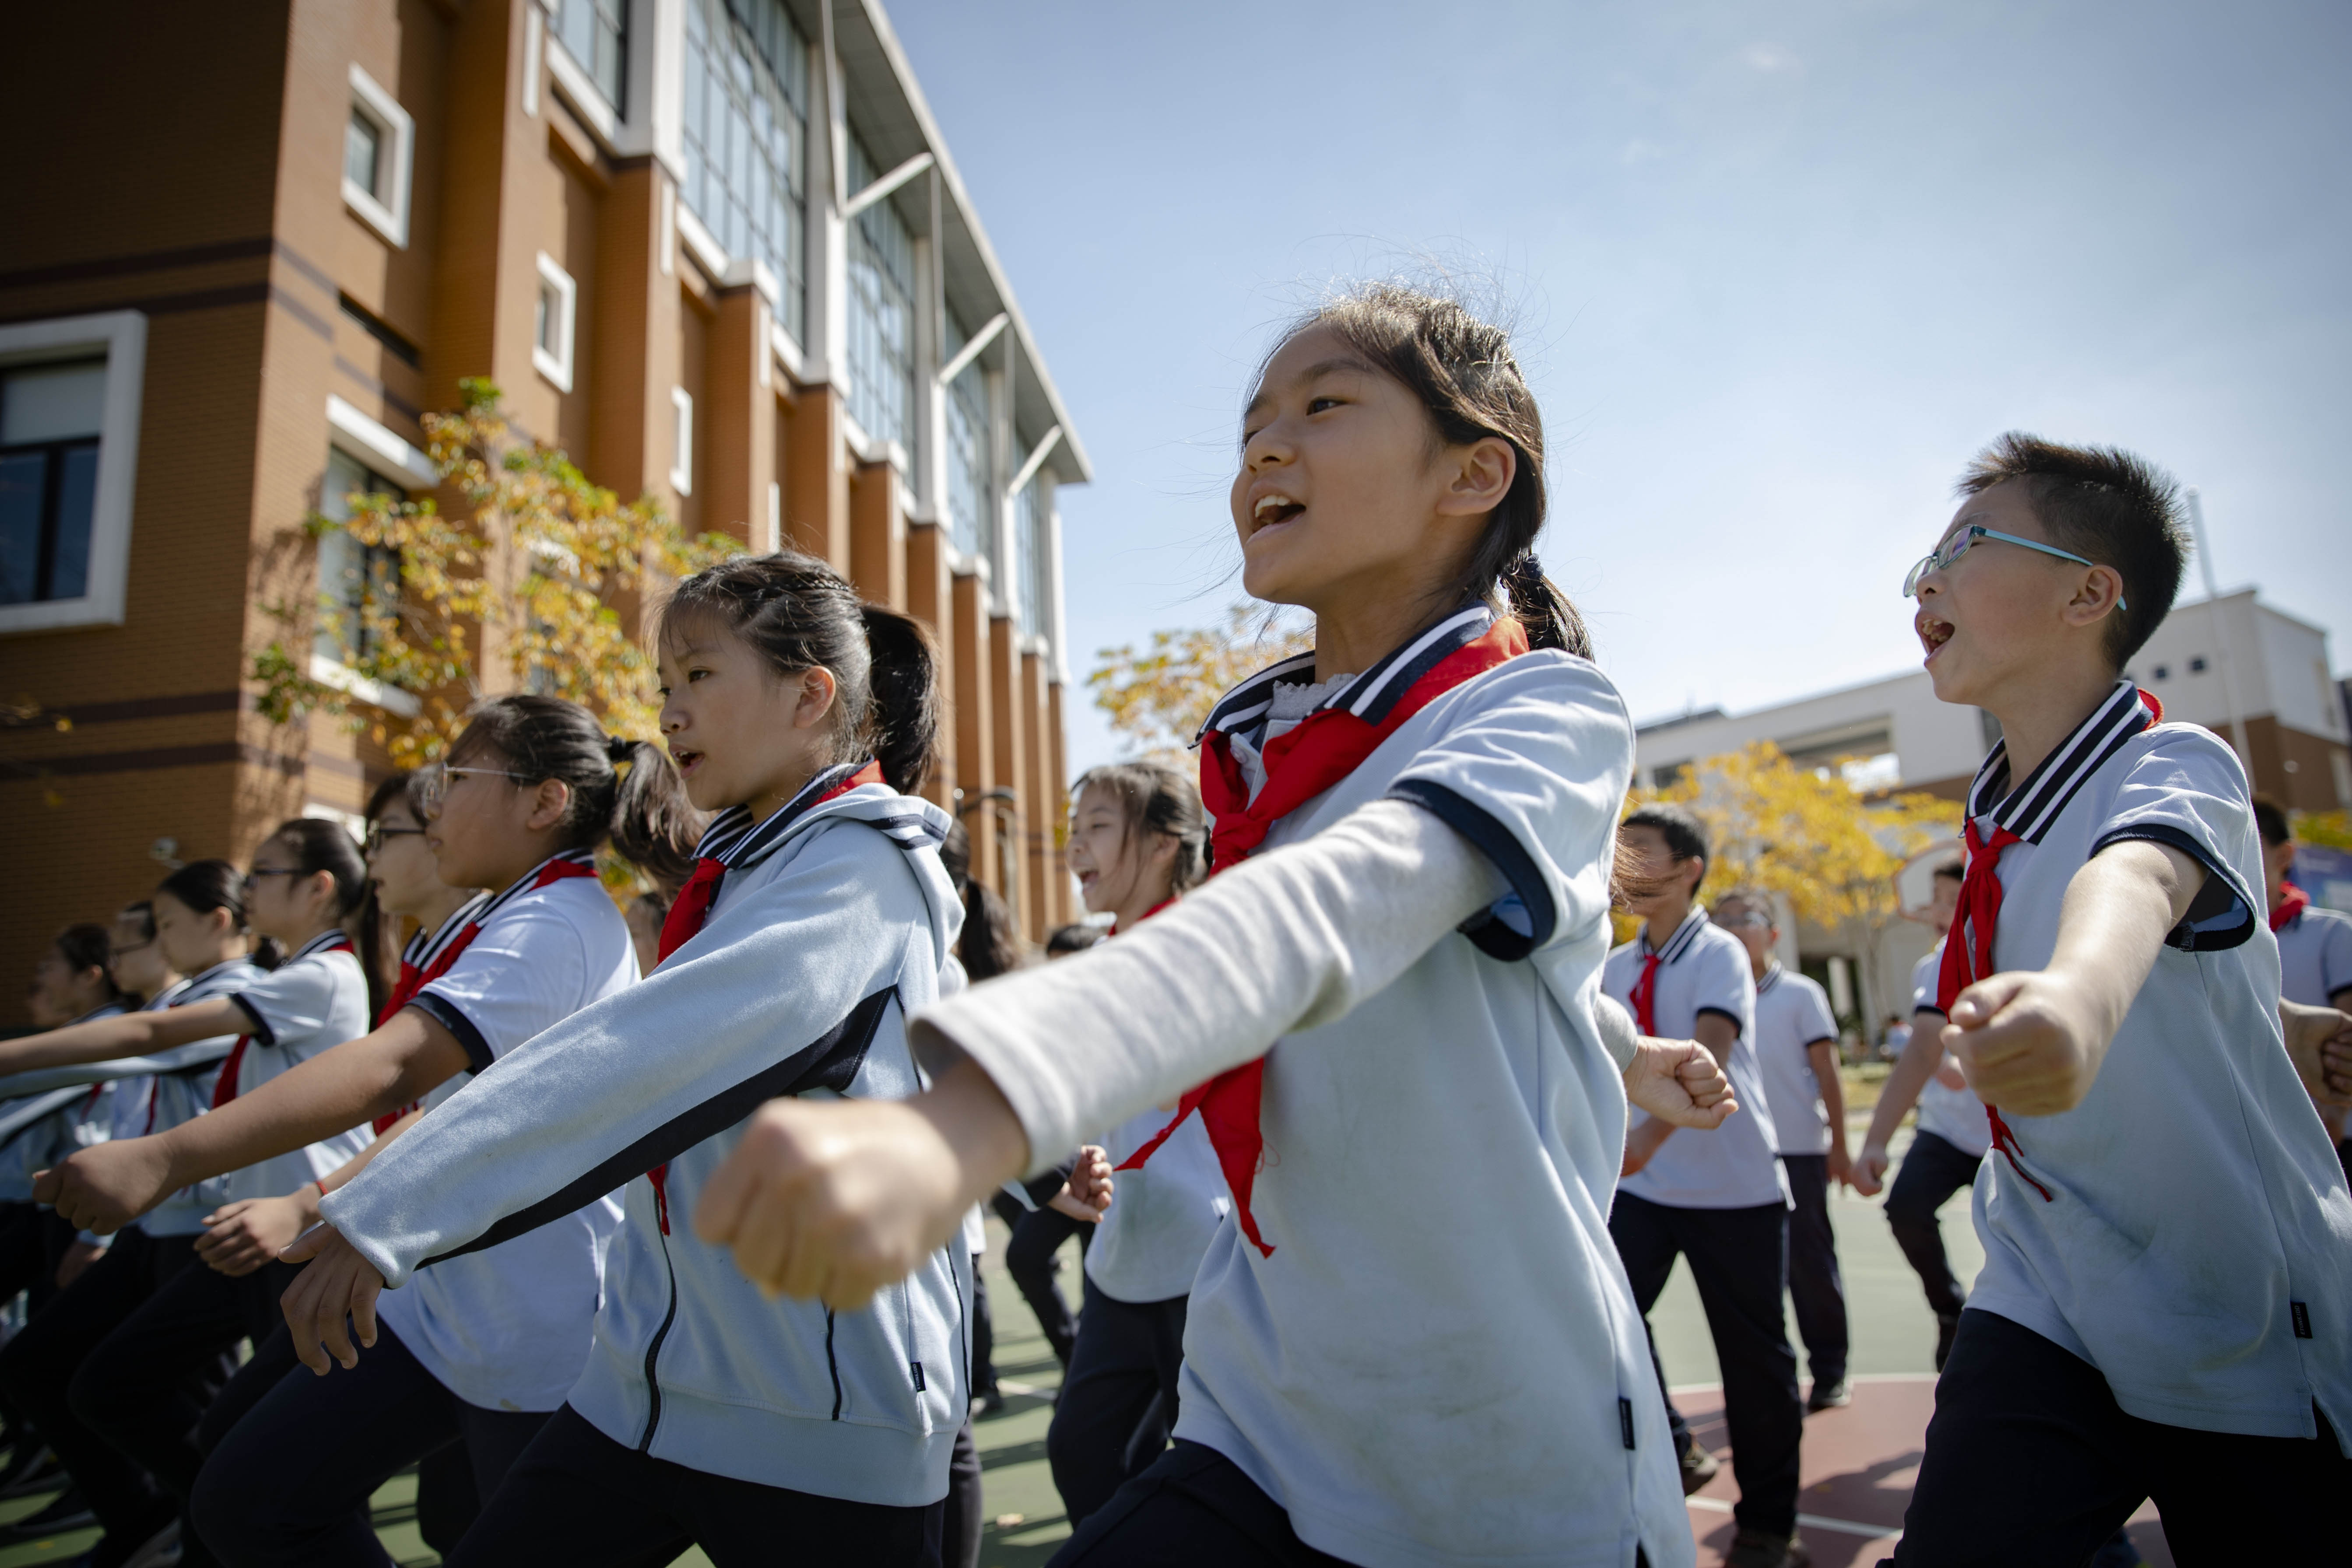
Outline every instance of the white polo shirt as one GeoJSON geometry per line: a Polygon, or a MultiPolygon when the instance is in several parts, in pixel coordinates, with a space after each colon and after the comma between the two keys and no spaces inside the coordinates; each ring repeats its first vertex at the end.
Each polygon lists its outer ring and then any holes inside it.
{"type": "Polygon", "coordinates": [[[1772,1109],[1780,1155],[1822,1156],[1832,1148],[1832,1130],[1809,1048],[1817,1042],[1835,1044],[1839,1033],[1825,991],[1809,976],[1790,973],[1775,961],[1755,985],[1755,1046],[1767,1102],[1772,1109]]]}
{"type": "Polygon", "coordinates": [[[2009,1318],[2094,1364],[2126,1412],[2147,1420],[2201,1430],[2282,1437],[2313,1436],[2315,1399],[2345,1443],[2352,1432],[2352,1201],[2342,1169],[2282,1043],[2278,948],[2262,917],[2260,846],[2242,766],[2225,743],[2196,725],[2147,722],[2136,688],[2122,680],[2112,697],[2012,791],[2004,748],[1997,746],[1979,773],[1968,806],[1979,824],[2005,826],[2025,840],[2003,850],[1997,868],[2004,892],[1993,955],[1999,971],[2041,970],[2052,957],[2067,885],[2093,855],[2122,840],[2147,839],[2196,858],[2209,873],[2204,889],[2160,950],[2081,1104],[2053,1116],[2005,1115],[2019,1149],[1988,1156],[1976,1181],[1974,1214],[1987,1257],[1969,1305],[2009,1318]]]}
{"type": "MultiPolygon", "coordinates": [[[[119,1100],[117,1136],[127,1137],[163,1132],[207,1112],[226,1056],[234,1045],[234,1037],[220,1037],[164,1053],[166,1058],[186,1061],[186,1066],[143,1079],[134,1100],[119,1100]]],[[[194,1235],[205,1231],[204,1217],[230,1200],[231,1174],[206,1179],[173,1193],[133,1223],[151,1237],[194,1235]]],[[[242,955],[212,966],[160,994],[149,1008],[175,1007],[236,994],[267,973],[242,955]]]]}
{"type": "MultiPolygon", "coordinates": [[[[1115,1197],[1085,1250],[1085,1273],[1101,1292],[1119,1301],[1142,1305],[1189,1294],[1203,1254],[1232,1206],[1231,1196],[1199,1116],[1190,1116],[1139,1169],[1118,1172],[1115,1197]]],[[[1169,1123],[1172,1114],[1153,1108],[1128,1120],[1108,1135],[1104,1147],[1115,1168],[1169,1123]]]]}
{"type": "MultiPolygon", "coordinates": [[[[367,984],[344,932],[335,929],[312,940],[276,969],[257,975],[228,996],[246,1013],[253,1026],[242,1053],[228,1058],[237,1064],[236,1093],[247,1094],[304,1060],[369,1032],[367,984]]],[[[363,1150],[373,1134],[365,1122],[353,1129],[232,1173],[226,1195],[230,1201],[283,1195],[335,1171],[363,1150]]]]}
{"type": "Polygon", "coordinates": [[[2352,986],[2352,916],[2314,904],[2305,907],[2275,931],[2282,964],[2282,992],[2286,1000],[2312,1005],[2332,1005],[2335,994],[2352,986]]]}
{"type": "MultiPolygon", "coordinates": [[[[1734,1022],[1738,1033],[1725,1068],[1741,1110],[1713,1131],[1682,1128],[1673,1132],[1643,1168],[1618,1184],[1619,1191],[1671,1207],[1739,1208],[1790,1202],[1789,1188],[1777,1157],[1779,1139],[1770,1094],[1759,1070],[1755,1045],[1756,991],[1747,950],[1737,938],[1708,921],[1704,906],[1695,905],[1658,953],[1654,1011],[1656,1037],[1692,1039],[1700,1013],[1714,1012],[1734,1022]]],[[[1646,922],[1634,940],[1611,952],[1601,973],[1602,989],[1639,1020],[1631,994],[1652,952],[1646,922]]],[[[1633,1125],[1637,1130],[1651,1119],[1636,1110],[1633,1125]]]]}
{"type": "MultiPolygon", "coordinates": [[[[420,1363],[459,1399],[486,1409],[551,1411],[561,1405],[588,1361],[608,1247],[625,1215],[617,1193],[493,1247],[448,1258],[418,1271],[407,1287],[381,1297],[380,1314],[420,1363]]],[[[494,898],[472,917],[479,931],[444,974],[424,986],[410,1005],[447,1027],[465,1047],[476,1071],[589,1005],[635,984],[640,973],[625,918],[594,877],[569,877],[535,888],[544,864],[494,898]]],[[[472,1079],[466,1072],[436,1087],[426,1111],[472,1079]]],[[[591,857],[581,851],[551,858],[587,864],[591,857]]]]}
{"type": "MultiPolygon", "coordinates": [[[[1931,1132],[1964,1153],[1981,1157],[1990,1146],[1990,1127],[1984,1105],[1968,1087],[1950,1088],[1931,1075],[1916,1101],[1916,1130],[1921,1132],[1931,1132]]],[[[1944,1015],[1937,1004],[1944,943],[1940,942],[1916,964],[1912,974],[1913,1013],[1928,1012],[1939,1022],[1930,1026],[1940,1029],[1944,1015]]]]}

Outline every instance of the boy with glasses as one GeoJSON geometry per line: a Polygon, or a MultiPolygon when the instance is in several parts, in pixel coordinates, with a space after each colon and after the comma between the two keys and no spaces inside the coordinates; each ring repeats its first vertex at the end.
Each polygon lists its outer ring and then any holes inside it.
{"type": "Polygon", "coordinates": [[[2343,1441],[2352,1431],[2352,1199],[2281,1030],[2279,952],[2260,915],[2261,855],[2244,774],[2234,752],[2206,730],[2163,721],[2161,705],[2118,674],[2172,606],[2189,544],[2173,481],[2132,454],[2009,435],[1979,455],[1961,479],[1959,512],[1907,582],[1937,696],[1989,710],[2002,729],[1967,799],[1969,859],[1937,984],[1944,1037],[1987,1110],[1992,1149],[1975,1184],[1975,1221],[1987,1255],[1951,1346],[1895,1564],[2081,1564],[2148,1497],[2157,1501],[2174,1555],[2182,1562],[2321,1562],[2340,1545],[2331,1504],[2352,1482],[2343,1441]]]}
{"type": "Polygon", "coordinates": [[[1780,1161],[1791,1194],[1788,1246],[1789,1291],[1813,1380],[1806,1409],[1813,1413],[1852,1404],[1848,1374],[1849,1329],[1843,1283],[1827,1204],[1831,1184],[1849,1180],[1850,1167],[1839,1065],[1839,1031],[1825,990],[1809,976],[1787,971],[1774,957],[1780,936],[1771,899],[1759,889],[1737,889],[1719,897],[1711,913],[1714,924],[1730,932],[1747,952],[1756,991],[1755,1047],[1767,1100],[1772,1110],[1780,1161]]]}

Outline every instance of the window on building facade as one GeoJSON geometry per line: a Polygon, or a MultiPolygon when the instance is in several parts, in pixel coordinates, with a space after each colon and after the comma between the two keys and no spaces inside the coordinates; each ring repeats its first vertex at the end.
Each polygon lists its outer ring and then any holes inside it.
{"type": "Polygon", "coordinates": [[[756,258],[771,268],[780,287],[779,318],[794,342],[805,343],[805,199],[809,44],[779,0],[686,0],[683,136],[686,173],[680,197],[730,258],[756,258]]]}
{"type": "MultiPolygon", "coordinates": [[[[374,651],[376,637],[371,621],[391,612],[398,598],[399,562],[395,551],[362,544],[338,526],[319,535],[317,561],[320,605],[313,650],[316,657],[341,665],[352,665],[374,651]]],[[[350,516],[353,495],[405,497],[402,488],[367,468],[341,449],[331,449],[321,487],[320,513],[339,524],[350,516]]]]}
{"type": "Polygon", "coordinates": [[[539,283],[535,310],[533,356],[534,367],[561,391],[570,392],[573,387],[576,287],[571,276],[543,251],[536,258],[539,283]]]}
{"type": "Polygon", "coordinates": [[[389,92],[354,63],[350,68],[351,101],[347,124],[342,193],[347,206],[397,247],[407,244],[414,135],[412,119],[389,92]]]}
{"type": "MultiPolygon", "coordinates": [[[[990,555],[995,527],[986,374],[977,362],[966,367],[948,387],[945,401],[945,433],[947,466],[947,506],[953,548],[967,557],[990,555]]],[[[947,318],[947,358],[961,353],[970,338],[950,311],[947,318]]]]}
{"type": "Polygon", "coordinates": [[[1013,573],[1019,597],[1019,626],[1024,636],[1043,636],[1046,627],[1046,588],[1050,578],[1049,533],[1043,496],[1044,487],[1034,477],[1014,500],[1014,556],[1013,573]]]}
{"type": "MultiPolygon", "coordinates": [[[[847,237],[847,405],[852,416],[870,439],[897,442],[912,454],[917,447],[913,416],[914,253],[912,233],[891,200],[886,198],[868,206],[851,222],[847,237]]],[[[879,172],[854,132],[849,139],[848,182],[852,194],[871,183],[879,172]]]]}
{"type": "Polygon", "coordinates": [[[0,375],[0,605],[21,605],[82,598],[89,590],[100,447],[105,401],[106,363],[99,360],[18,368],[0,375]]]}
{"type": "Polygon", "coordinates": [[[590,77],[596,89],[616,113],[624,112],[629,9],[627,0],[562,0],[554,23],[556,37],[590,77]]]}
{"type": "Polygon", "coordinates": [[[681,496],[692,493],[694,443],[694,402],[691,395],[683,388],[674,386],[671,393],[674,413],[673,441],[673,462],[669,476],[672,486],[681,496]]]}

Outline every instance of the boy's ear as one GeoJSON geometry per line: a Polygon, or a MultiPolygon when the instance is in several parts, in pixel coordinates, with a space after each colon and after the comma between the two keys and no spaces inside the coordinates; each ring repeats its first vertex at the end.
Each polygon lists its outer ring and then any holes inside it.
{"type": "Polygon", "coordinates": [[[2120,608],[2124,598],[2123,582],[2119,573],[2111,566],[2101,564],[2087,569],[2066,606],[2065,616],[2070,625],[2083,626],[2094,626],[2120,608]]]}

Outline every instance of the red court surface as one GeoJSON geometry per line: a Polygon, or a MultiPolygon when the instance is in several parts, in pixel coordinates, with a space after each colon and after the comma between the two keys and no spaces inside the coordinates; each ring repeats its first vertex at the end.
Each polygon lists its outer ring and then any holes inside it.
{"type": "MultiPolygon", "coordinates": [[[[1919,1461],[1935,1394],[1932,1373],[1854,1377],[1853,1405],[1808,1416],[1802,1446],[1799,1530],[1816,1568],[1871,1568],[1895,1549],[1919,1461]]],[[[1724,1462],[1718,1475],[1688,1502],[1700,1568],[1720,1568],[1737,1530],[1731,1510],[1738,1495],[1718,1386],[1675,1389],[1675,1400],[1698,1441],[1724,1462]]],[[[2130,1538],[2151,1568],[2173,1568],[2153,1507],[2145,1504],[2127,1527],[2130,1538]]]]}

